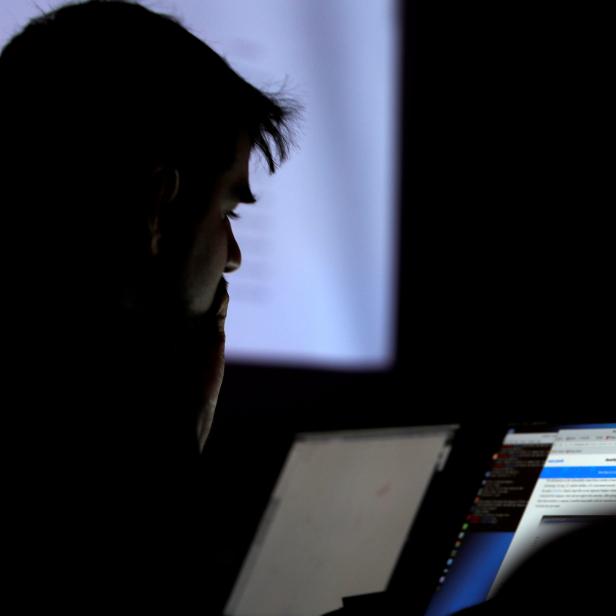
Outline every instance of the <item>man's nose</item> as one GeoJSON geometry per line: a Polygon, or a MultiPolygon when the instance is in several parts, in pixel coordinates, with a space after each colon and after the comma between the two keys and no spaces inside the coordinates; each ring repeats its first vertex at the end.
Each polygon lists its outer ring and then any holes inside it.
{"type": "Polygon", "coordinates": [[[228,243],[227,252],[227,262],[224,271],[226,273],[232,272],[238,269],[241,265],[242,258],[240,249],[232,231],[230,223],[228,223],[227,239],[228,243]]]}

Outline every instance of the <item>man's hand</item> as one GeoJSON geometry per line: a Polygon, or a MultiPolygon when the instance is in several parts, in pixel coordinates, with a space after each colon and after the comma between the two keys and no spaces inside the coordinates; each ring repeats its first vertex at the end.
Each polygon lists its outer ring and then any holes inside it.
{"type": "Polygon", "coordinates": [[[180,374],[180,387],[185,391],[179,392],[181,397],[187,396],[188,410],[195,419],[195,426],[200,452],[202,452],[211,428],[224,374],[225,324],[229,300],[226,281],[221,279],[210,308],[206,314],[190,318],[183,333],[179,351],[178,363],[175,368],[180,374]]]}
{"type": "Polygon", "coordinates": [[[226,285],[221,284],[215,298],[213,307],[215,316],[214,322],[215,330],[209,343],[203,350],[203,400],[201,406],[197,411],[197,434],[199,445],[199,451],[202,452],[209,434],[212,424],[220,390],[223,381],[225,360],[224,356],[225,346],[225,322],[229,301],[229,296],[226,290],[226,285]]]}

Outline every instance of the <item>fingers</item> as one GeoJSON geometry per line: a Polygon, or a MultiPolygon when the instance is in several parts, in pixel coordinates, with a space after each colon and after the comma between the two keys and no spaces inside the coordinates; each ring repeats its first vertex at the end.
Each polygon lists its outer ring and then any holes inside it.
{"type": "Polygon", "coordinates": [[[199,353],[202,366],[202,379],[201,384],[203,397],[197,412],[197,433],[200,451],[202,451],[211,429],[219,394],[224,376],[225,324],[229,303],[226,280],[221,279],[215,294],[210,311],[214,318],[215,331],[212,337],[206,336],[201,342],[203,346],[199,345],[199,353]]]}
{"type": "Polygon", "coordinates": [[[225,334],[225,322],[227,314],[229,302],[229,297],[228,293],[225,289],[221,299],[220,304],[216,313],[216,320],[218,332],[224,336],[225,334]]]}

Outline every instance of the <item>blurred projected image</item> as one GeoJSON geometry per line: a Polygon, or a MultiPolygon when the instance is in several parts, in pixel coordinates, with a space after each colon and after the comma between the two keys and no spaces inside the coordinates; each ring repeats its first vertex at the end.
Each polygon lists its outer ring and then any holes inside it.
{"type": "MultiPolygon", "coordinates": [[[[285,0],[200,0],[150,1],[144,4],[153,10],[177,16],[188,29],[221,53],[238,72],[262,90],[285,91],[304,105],[303,121],[297,136],[298,149],[280,171],[265,183],[265,165],[256,158],[252,162],[252,185],[259,204],[239,208],[240,220],[234,221],[234,230],[244,256],[241,269],[229,277],[231,302],[227,322],[227,358],[238,362],[316,366],[347,369],[384,369],[393,361],[397,238],[398,68],[399,61],[398,3],[394,0],[313,0],[304,3],[285,0]]],[[[4,0],[0,9],[0,46],[35,15],[66,3],[61,1],[4,0]]]]}

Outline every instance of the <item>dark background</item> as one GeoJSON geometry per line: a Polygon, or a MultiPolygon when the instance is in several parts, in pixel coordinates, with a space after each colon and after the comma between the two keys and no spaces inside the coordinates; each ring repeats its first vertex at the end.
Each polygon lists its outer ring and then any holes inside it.
{"type": "MultiPolygon", "coordinates": [[[[203,459],[204,483],[212,501],[211,519],[204,521],[204,533],[210,536],[214,605],[224,604],[295,432],[305,430],[447,423],[462,423],[470,434],[497,432],[506,421],[597,419],[612,411],[613,336],[613,100],[610,94],[614,70],[608,49],[610,16],[585,4],[500,2],[401,2],[400,17],[404,29],[402,186],[399,223],[401,228],[398,334],[395,366],[385,373],[356,373],[234,365],[228,365],[213,432],[203,459]]],[[[490,445],[476,455],[476,461],[489,454],[490,445]]]]}

